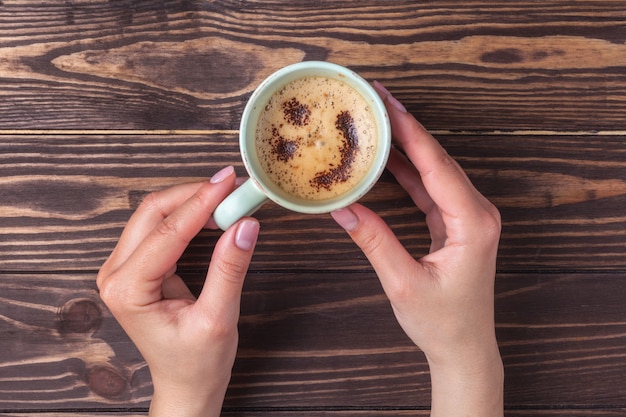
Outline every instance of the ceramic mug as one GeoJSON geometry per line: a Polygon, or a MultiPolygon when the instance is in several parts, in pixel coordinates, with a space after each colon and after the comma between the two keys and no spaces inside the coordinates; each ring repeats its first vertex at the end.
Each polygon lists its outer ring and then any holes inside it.
{"type": "Polygon", "coordinates": [[[389,155],[391,140],[391,134],[389,118],[382,100],[370,84],[352,70],[332,63],[320,61],[306,61],[287,66],[273,73],[261,83],[253,93],[246,105],[241,118],[239,140],[241,156],[250,177],[220,203],[213,214],[215,222],[223,231],[241,218],[252,214],[270,199],[284,208],[297,212],[313,214],[330,212],[347,206],[357,201],[369,191],[378,180],[384,169],[389,155]],[[376,137],[376,147],[371,164],[362,179],[347,191],[340,195],[325,199],[317,200],[298,197],[288,193],[271,180],[262,167],[256,147],[256,131],[259,118],[273,94],[291,82],[307,77],[325,77],[340,81],[349,86],[361,95],[367,104],[375,121],[376,137]]]}

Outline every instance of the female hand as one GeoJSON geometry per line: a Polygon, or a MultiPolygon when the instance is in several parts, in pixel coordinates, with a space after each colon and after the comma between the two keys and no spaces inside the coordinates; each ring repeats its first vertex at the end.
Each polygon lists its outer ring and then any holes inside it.
{"type": "Polygon", "coordinates": [[[215,174],[209,182],[185,184],[150,194],[141,204],[129,221],[116,247],[99,272],[97,280],[101,298],[136,345],[149,366],[154,386],[154,393],[150,411],[151,415],[219,416],[234,361],[238,342],[237,326],[242,287],[259,231],[259,222],[250,218],[242,219],[224,233],[216,244],[203,289],[197,300],[176,272],[176,263],[193,237],[210,222],[211,215],[215,208],[235,186],[234,168],[228,167],[215,174]]]}
{"type": "Polygon", "coordinates": [[[460,167],[431,136],[381,84],[373,83],[387,108],[396,145],[405,152],[406,156],[392,148],[387,167],[425,215],[431,238],[430,253],[417,260],[404,248],[390,229],[379,216],[358,203],[332,214],[336,221],[345,229],[371,262],[389,299],[398,322],[414,343],[423,350],[432,372],[432,416],[500,416],[503,412],[503,370],[495,336],[494,313],[494,284],[496,259],[501,223],[498,210],[476,190],[460,167]]]}

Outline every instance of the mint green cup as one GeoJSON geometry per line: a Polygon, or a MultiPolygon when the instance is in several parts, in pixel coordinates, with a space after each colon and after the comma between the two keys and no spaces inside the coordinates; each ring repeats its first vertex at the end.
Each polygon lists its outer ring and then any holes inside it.
{"type": "Polygon", "coordinates": [[[296,212],[314,214],[327,213],[348,206],[363,197],[379,179],[386,165],[391,145],[391,132],[389,118],[382,100],[372,86],[352,70],[332,63],[319,61],[306,61],[284,67],[272,74],[261,83],[253,93],[244,109],[241,119],[239,141],[242,160],[249,175],[248,179],[221,202],[214,212],[213,217],[218,227],[225,230],[241,218],[252,214],[270,200],[285,208],[296,212]],[[309,200],[289,194],[272,182],[261,167],[256,150],[255,139],[255,132],[259,115],[273,94],[287,84],[297,79],[314,76],[329,77],[346,83],[358,92],[367,102],[376,120],[377,132],[377,150],[370,168],[362,179],[350,190],[338,196],[323,200],[309,200]]]}

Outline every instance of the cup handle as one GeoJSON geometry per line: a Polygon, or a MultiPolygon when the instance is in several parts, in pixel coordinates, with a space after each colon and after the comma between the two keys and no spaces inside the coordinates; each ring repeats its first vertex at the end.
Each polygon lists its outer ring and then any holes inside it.
{"type": "Polygon", "coordinates": [[[218,205],[213,214],[213,218],[218,227],[224,231],[241,218],[250,215],[259,209],[268,199],[266,195],[260,190],[253,180],[249,178],[229,195],[218,205]]]}

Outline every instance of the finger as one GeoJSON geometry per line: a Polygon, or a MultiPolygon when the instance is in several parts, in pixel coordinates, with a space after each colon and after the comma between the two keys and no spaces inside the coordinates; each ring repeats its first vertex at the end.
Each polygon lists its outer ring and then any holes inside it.
{"type": "MultiPolygon", "coordinates": [[[[220,229],[218,225],[216,223],[212,215],[209,220],[205,226],[205,228],[213,230],[217,230],[220,229]]],[[[237,188],[243,184],[248,178],[241,177],[237,177],[235,183],[235,188],[237,188]]]]}
{"type": "Polygon", "coordinates": [[[354,204],[346,208],[330,213],[336,222],[345,229],[353,240],[366,256],[377,273],[385,291],[390,299],[396,299],[396,294],[404,292],[415,278],[420,275],[421,265],[414,260],[384,221],[372,211],[359,204],[354,204]]]}
{"type": "Polygon", "coordinates": [[[209,183],[203,183],[193,195],[155,226],[120,268],[120,275],[124,276],[124,286],[128,289],[129,301],[138,306],[143,306],[161,300],[161,286],[165,274],[178,260],[190,242],[203,227],[219,202],[223,200],[232,189],[234,182],[234,175],[230,175],[227,179],[217,184],[209,183]]]}
{"type": "MultiPolygon", "coordinates": [[[[135,249],[154,228],[159,223],[168,216],[185,201],[195,194],[202,185],[202,182],[196,182],[176,185],[169,188],[151,193],[145,198],[131,217],[128,222],[110,258],[109,263],[111,268],[115,269],[117,264],[126,260],[135,249]]],[[[219,171],[212,177],[211,181],[216,183],[229,176],[234,172],[233,166],[228,166],[219,171]]]]}
{"type": "Polygon", "coordinates": [[[411,162],[395,148],[392,147],[387,164],[387,168],[394,176],[398,182],[408,193],[419,209],[424,213],[428,213],[433,207],[434,203],[424,186],[418,172],[411,162]]]}
{"type": "Polygon", "coordinates": [[[215,246],[204,286],[196,304],[194,308],[201,309],[203,313],[228,326],[235,325],[238,320],[240,307],[240,301],[243,284],[253,253],[257,240],[260,226],[257,220],[252,218],[245,218],[240,220],[223,234],[215,246]]]}
{"type": "Polygon", "coordinates": [[[397,143],[405,152],[420,174],[425,188],[435,204],[439,206],[443,212],[453,217],[463,217],[471,213],[472,209],[482,209],[482,203],[477,197],[477,192],[461,168],[417,120],[402,107],[380,83],[375,82],[374,86],[382,97],[388,111],[392,128],[392,133],[397,143]]]}
{"type": "Polygon", "coordinates": [[[431,252],[432,252],[442,247],[446,239],[446,226],[441,215],[439,208],[434,202],[426,190],[416,169],[399,151],[392,149],[387,166],[389,170],[394,176],[402,187],[408,192],[413,201],[422,212],[426,214],[426,221],[431,237],[431,252]]]}
{"type": "Polygon", "coordinates": [[[185,201],[198,191],[203,183],[188,183],[171,187],[167,189],[154,192],[145,197],[135,212],[133,213],[121,235],[119,240],[111,255],[104,266],[110,270],[115,270],[134,252],[137,247],[156,226],[159,223],[168,216],[185,201]]]}
{"type": "MultiPolygon", "coordinates": [[[[145,197],[126,225],[115,248],[100,270],[97,279],[97,286],[101,285],[103,280],[113,271],[119,268],[128,258],[145,238],[153,231],[157,224],[161,222],[185,201],[189,199],[202,186],[202,182],[175,185],[169,188],[151,193],[145,197]]],[[[234,172],[233,167],[226,167],[214,175],[210,181],[219,182],[234,172]]]]}

